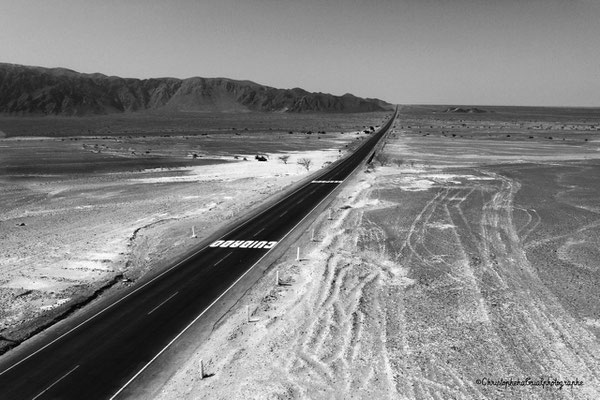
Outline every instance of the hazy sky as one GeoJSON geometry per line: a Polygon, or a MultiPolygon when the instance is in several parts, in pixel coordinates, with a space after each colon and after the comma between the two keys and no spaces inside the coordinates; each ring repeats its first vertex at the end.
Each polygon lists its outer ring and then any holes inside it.
{"type": "Polygon", "coordinates": [[[61,66],[81,71],[140,78],[169,76],[183,78],[194,76],[245,79],[280,88],[298,87],[340,95],[348,92],[365,97],[376,97],[395,103],[600,106],[600,0],[177,0],[0,0],[0,62],[52,67],[61,66]]]}

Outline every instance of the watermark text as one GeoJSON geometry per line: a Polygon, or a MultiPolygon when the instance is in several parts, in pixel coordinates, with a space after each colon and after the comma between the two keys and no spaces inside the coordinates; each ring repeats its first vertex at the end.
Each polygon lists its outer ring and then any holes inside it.
{"type": "Polygon", "coordinates": [[[512,387],[521,387],[526,386],[535,387],[539,387],[543,389],[551,389],[562,390],[565,388],[570,388],[572,389],[579,386],[583,386],[584,382],[578,379],[571,380],[546,377],[541,377],[538,379],[529,377],[523,378],[502,378],[496,379],[485,377],[480,379],[476,379],[475,384],[483,386],[490,386],[507,388],[512,387]]]}

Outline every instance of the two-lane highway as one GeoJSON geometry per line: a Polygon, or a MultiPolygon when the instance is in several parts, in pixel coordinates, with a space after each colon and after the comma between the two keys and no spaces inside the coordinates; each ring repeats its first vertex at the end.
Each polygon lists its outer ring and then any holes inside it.
{"type": "Polygon", "coordinates": [[[317,206],[370,154],[377,143],[388,130],[396,117],[395,113],[387,123],[351,155],[335,163],[312,181],[301,187],[272,206],[138,288],[133,289],[120,299],[57,338],[37,345],[19,360],[4,357],[0,364],[0,399],[106,399],[116,395],[202,315],[317,206]]]}

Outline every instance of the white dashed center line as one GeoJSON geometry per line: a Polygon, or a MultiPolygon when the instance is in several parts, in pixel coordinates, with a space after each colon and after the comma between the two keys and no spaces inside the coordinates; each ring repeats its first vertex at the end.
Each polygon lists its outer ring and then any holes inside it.
{"type": "Polygon", "coordinates": [[[41,396],[62,380],[65,378],[79,367],[79,365],[78,365],[64,375],[53,383],[48,387],[40,393],[33,398],[32,400],[34,400],[40,397],[41,396]]]}
{"type": "Polygon", "coordinates": [[[217,262],[212,266],[216,266],[232,254],[233,253],[228,253],[227,255],[222,258],[217,262]]]}
{"type": "Polygon", "coordinates": [[[286,209],[286,211],[279,215],[281,217],[285,215],[285,213],[286,215],[288,211],[286,209]]]}
{"type": "Polygon", "coordinates": [[[163,305],[176,295],[179,293],[177,292],[176,292],[173,294],[157,306],[151,310],[151,311],[146,314],[149,315],[163,305]]]}
{"type": "Polygon", "coordinates": [[[255,237],[260,233],[266,229],[267,228],[263,228],[261,229],[252,236],[255,237]]]}

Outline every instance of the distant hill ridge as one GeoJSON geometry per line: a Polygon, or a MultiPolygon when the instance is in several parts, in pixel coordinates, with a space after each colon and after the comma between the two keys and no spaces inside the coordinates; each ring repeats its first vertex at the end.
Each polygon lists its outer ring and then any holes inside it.
{"type": "Polygon", "coordinates": [[[470,108],[452,107],[444,110],[444,112],[449,113],[486,113],[489,111],[474,107],[470,108]]]}
{"type": "Polygon", "coordinates": [[[257,111],[294,112],[368,112],[394,109],[392,105],[377,99],[361,98],[348,94],[338,96],[322,93],[312,93],[299,88],[289,89],[279,89],[262,85],[249,81],[240,81],[224,78],[207,78],[195,77],[186,79],[166,78],[139,79],[108,76],[98,73],[86,74],[62,68],[46,68],[0,63],[0,113],[17,114],[38,114],[75,116],[153,110],[203,112],[234,112],[257,111]]]}

